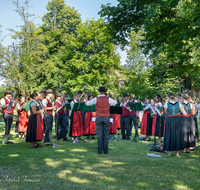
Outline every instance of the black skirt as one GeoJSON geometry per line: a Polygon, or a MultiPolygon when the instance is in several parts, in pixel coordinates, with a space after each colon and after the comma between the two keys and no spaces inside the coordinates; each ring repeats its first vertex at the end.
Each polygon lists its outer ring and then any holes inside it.
{"type": "Polygon", "coordinates": [[[195,142],[195,130],[194,121],[192,116],[188,117],[181,116],[181,120],[183,132],[184,138],[184,148],[186,148],[195,147],[196,143],[195,142]]]}
{"type": "Polygon", "coordinates": [[[36,141],[37,137],[37,115],[35,114],[31,114],[30,118],[29,119],[28,125],[26,138],[26,142],[31,142],[36,141]]]}
{"type": "Polygon", "coordinates": [[[165,116],[162,115],[161,117],[158,115],[157,114],[156,125],[155,135],[159,137],[163,137],[164,130],[164,126],[165,116]],[[161,123],[161,133],[160,133],[159,129],[160,131],[160,121],[161,123]]]}
{"type": "Polygon", "coordinates": [[[165,125],[164,136],[164,140],[163,149],[167,151],[176,151],[183,150],[184,148],[184,143],[183,132],[181,124],[181,120],[179,116],[168,116],[166,119],[165,125]]]}
{"type": "Polygon", "coordinates": [[[16,121],[15,129],[15,133],[19,133],[19,114],[17,114],[16,121]]]}
{"type": "Polygon", "coordinates": [[[194,116],[190,116],[192,117],[194,122],[193,123],[195,130],[195,142],[198,143],[199,141],[199,135],[198,126],[197,119],[196,115],[192,115],[194,116]]]}
{"type": "Polygon", "coordinates": [[[149,136],[147,135],[152,135],[152,128],[153,118],[152,118],[150,113],[147,113],[147,122],[146,135],[149,136]]]}

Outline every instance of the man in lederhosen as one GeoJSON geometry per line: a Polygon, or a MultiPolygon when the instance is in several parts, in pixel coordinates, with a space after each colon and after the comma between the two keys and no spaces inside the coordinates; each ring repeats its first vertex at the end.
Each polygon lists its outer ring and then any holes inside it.
{"type": "Polygon", "coordinates": [[[42,101],[42,103],[44,106],[47,112],[47,116],[45,121],[46,127],[45,135],[44,139],[44,143],[48,144],[51,143],[51,136],[53,124],[53,120],[52,111],[55,111],[56,110],[55,106],[52,105],[51,97],[52,99],[53,97],[53,93],[52,89],[48,89],[47,91],[46,89],[46,94],[47,94],[46,98],[42,101]]]}
{"type": "Polygon", "coordinates": [[[11,90],[6,90],[5,95],[5,97],[1,99],[1,103],[2,109],[3,117],[5,124],[5,140],[7,141],[9,140],[9,136],[13,120],[13,109],[15,108],[16,104],[16,102],[11,100],[11,90]]]}
{"type": "Polygon", "coordinates": [[[88,97],[86,94],[86,105],[91,105],[95,104],[96,106],[96,123],[95,121],[96,127],[96,131],[98,147],[98,151],[97,151],[100,155],[102,152],[102,148],[104,153],[104,154],[108,154],[108,138],[109,134],[110,118],[110,105],[116,105],[117,103],[116,93],[113,93],[114,99],[116,100],[114,100],[111,98],[106,96],[106,91],[105,87],[99,87],[100,96],[96,98],[94,98],[90,101],[88,101],[88,97]]]}

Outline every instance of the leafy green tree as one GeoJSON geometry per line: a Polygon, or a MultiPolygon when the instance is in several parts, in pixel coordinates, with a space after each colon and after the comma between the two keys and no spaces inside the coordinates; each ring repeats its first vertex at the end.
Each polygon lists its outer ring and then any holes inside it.
{"type": "Polygon", "coordinates": [[[63,85],[62,85],[64,89],[74,89],[71,91],[75,92],[87,85],[89,91],[96,94],[98,86],[106,86],[111,92],[115,90],[118,86],[117,80],[117,76],[115,72],[119,67],[119,57],[115,51],[116,47],[112,44],[110,35],[107,31],[107,28],[104,22],[101,19],[96,21],[94,20],[89,20],[82,24],[79,24],[76,31],[78,37],[74,38],[71,38],[65,48],[66,49],[60,49],[59,56],[62,62],[66,61],[66,63],[63,67],[62,74],[64,77],[63,85]]]}
{"type": "Polygon", "coordinates": [[[172,78],[178,77],[181,82],[186,78],[191,79],[191,88],[195,90],[194,80],[196,75],[199,71],[199,66],[198,61],[199,55],[197,55],[199,47],[199,27],[198,27],[200,19],[198,15],[200,10],[199,1],[192,1],[172,0],[168,1],[160,0],[155,1],[149,0],[133,1],[123,0],[119,0],[119,4],[116,6],[111,6],[110,4],[102,5],[101,16],[106,19],[115,42],[125,45],[128,43],[127,36],[132,30],[139,31],[142,27],[144,30],[143,34],[144,38],[140,44],[143,53],[155,59],[161,54],[165,55],[167,61],[166,63],[170,68],[171,70],[169,74],[172,78]]]}

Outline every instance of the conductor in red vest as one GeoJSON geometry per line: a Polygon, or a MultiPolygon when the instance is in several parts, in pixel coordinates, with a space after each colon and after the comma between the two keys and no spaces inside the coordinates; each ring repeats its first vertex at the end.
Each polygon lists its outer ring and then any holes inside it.
{"type": "Polygon", "coordinates": [[[6,128],[5,129],[5,138],[8,142],[9,138],[10,130],[12,125],[13,119],[13,110],[16,105],[16,101],[12,101],[11,96],[11,90],[6,90],[5,95],[5,97],[1,99],[1,103],[2,109],[3,117],[5,124],[6,128]]]}
{"type": "Polygon", "coordinates": [[[96,122],[95,120],[96,127],[96,131],[98,147],[98,153],[101,154],[103,149],[104,154],[108,154],[108,138],[109,134],[110,118],[110,105],[116,105],[117,103],[116,93],[113,93],[114,99],[114,100],[111,98],[106,96],[106,91],[105,87],[100,87],[98,88],[100,95],[100,96],[89,101],[87,95],[85,95],[86,99],[86,105],[90,106],[95,104],[96,106],[96,122]]]}

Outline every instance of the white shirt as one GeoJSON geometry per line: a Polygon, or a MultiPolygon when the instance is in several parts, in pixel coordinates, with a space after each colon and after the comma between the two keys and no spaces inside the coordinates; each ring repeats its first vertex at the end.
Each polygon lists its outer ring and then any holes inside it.
{"type": "Polygon", "coordinates": [[[152,106],[149,102],[145,108],[146,109],[150,109],[152,106]]]}
{"type": "Polygon", "coordinates": [[[128,101],[124,103],[123,102],[119,105],[122,106],[122,104],[126,105],[129,101],[128,99],[128,101]]]}
{"type": "Polygon", "coordinates": [[[35,100],[33,99],[32,98],[30,105],[30,107],[35,106],[37,106],[37,104],[35,100]]]}
{"type": "Polygon", "coordinates": [[[47,107],[48,101],[45,99],[47,98],[51,103],[51,99],[48,97],[47,97],[41,101],[43,102],[41,103],[45,106],[43,107],[47,107]]]}
{"type": "Polygon", "coordinates": [[[200,110],[200,104],[198,104],[197,109],[200,110]]]}
{"type": "MultiPolygon", "coordinates": [[[[6,105],[5,100],[3,97],[1,100],[1,106],[4,107],[2,106],[6,105]]],[[[10,102],[10,98],[9,100],[6,96],[5,98],[10,102]]],[[[14,107],[14,102],[12,106],[14,107]]]]}
{"type": "MultiPolygon", "coordinates": [[[[122,103],[119,105],[122,106],[122,104],[126,105],[129,101],[130,100],[126,101],[128,102],[122,103]]],[[[128,111],[132,112],[131,108],[129,111],[128,109],[128,111]]]]}
{"type": "Polygon", "coordinates": [[[71,110],[73,110],[74,103],[75,103],[79,102],[74,100],[72,102],[71,100],[70,107],[71,105],[71,110]]]}
{"type": "MultiPolygon", "coordinates": [[[[175,104],[176,102],[172,100],[170,100],[169,103],[175,104]]],[[[166,109],[168,108],[167,103],[164,104],[164,105],[165,110],[166,109]]],[[[179,110],[183,105],[182,104],[178,103],[179,105],[179,110]]]]}
{"type": "MultiPolygon", "coordinates": [[[[87,107],[88,106],[93,105],[97,103],[97,98],[93,98],[92,100],[86,102],[87,107]]],[[[117,104],[117,101],[112,99],[112,98],[109,97],[109,103],[112,107],[113,106],[117,104]]],[[[104,96],[106,95],[101,95],[98,97],[104,96]]]]}
{"type": "Polygon", "coordinates": [[[162,107],[162,103],[160,102],[159,102],[155,104],[159,106],[157,107],[162,107]]]}

